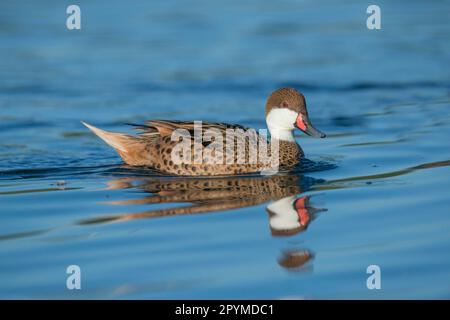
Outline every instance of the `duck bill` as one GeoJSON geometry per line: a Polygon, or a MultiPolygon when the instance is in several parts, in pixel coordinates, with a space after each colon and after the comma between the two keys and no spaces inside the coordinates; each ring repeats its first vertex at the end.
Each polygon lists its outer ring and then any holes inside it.
{"type": "Polygon", "coordinates": [[[308,118],[306,117],[301,114],[299,114],[297,118],[295,126],[302,131],[310,136],[317,138],[325,138],[326,134],[320,131],[313,127],[308,118]]]}

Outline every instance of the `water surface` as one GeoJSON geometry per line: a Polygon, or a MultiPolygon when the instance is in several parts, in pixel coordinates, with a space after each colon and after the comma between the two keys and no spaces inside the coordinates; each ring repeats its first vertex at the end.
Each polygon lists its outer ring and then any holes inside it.
{"type": "Polygon", "coordinates": [[[65,27],[65,7],[71,3],[48,1],[1,2],[0,7],[0,298],[144,298],[148,299],[175,298],[450,298],[450,180],[450,51],[449,2],[381,1],[382,31],[368,31],[365,25],[367,4],[356,1],[281,1],[263,4],[259,1],[195,1],[188,6],[181,2],[77,1],[82,10],[82,31],[68,31],[65,27]],[[264,129],[263,106],[268,93],[280,86],[294,86],[306,95],[312,122],[329,136],[319,141],[299,134],[297,138],[308,158],[295,172],[268,177],[252,176],[209,179],[166,177],[156,172],[124,166],[117,155],[79,123],[82,119],[108,130],[131,132],[123,123],[155,118],[224,121],[264,129]],[[66,267],[75,263],[82,269],[82,291],[66,290],[66,267]],[[366,267],[373,264],[381,266],[382,290],[366,289],[366,267]],[[274,203],[289,209],[279,211],[274,203]]]}

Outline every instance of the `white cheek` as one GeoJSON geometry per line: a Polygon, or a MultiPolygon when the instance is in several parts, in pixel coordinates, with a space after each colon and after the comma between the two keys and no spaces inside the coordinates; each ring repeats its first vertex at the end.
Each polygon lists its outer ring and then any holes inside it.
{"type": "Polygon", "coordinates": [[[298,218],[294,217],[293,218],[284,216],[276,216],[270,219],[270,227],[275,230],[291,230],[297,228],[301,226],[300,221],[299,223],[298,218]]]}
{"type": "Polygon", "coordinates": [[[295,195],[290,197],[286,197],[274,202],[267,207],[274,215],[270,219],[270,225],[272,229],[279,230],[288,230],[296,228],[300,226],[297,213],[293,207],[293,203],[296,199],[295,195]]]}
{"type": "Polygon", "coordinates": [[[273,127],[274,128],[290,130],[294,129],[294,125],[298,114],[294,111],[286,108],[276,108],[272,110],[271,110],[267,116],[266,121],[269,127],[273,127]]]}

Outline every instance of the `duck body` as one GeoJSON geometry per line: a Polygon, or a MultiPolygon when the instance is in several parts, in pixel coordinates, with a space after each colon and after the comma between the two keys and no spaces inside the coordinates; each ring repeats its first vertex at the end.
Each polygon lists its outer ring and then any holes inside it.
{"type": "Polygon", "coordinates": [[[132,125],[140,131],[139,135],[130,135],[105,131],[83,122],[93,132],[116,150],[127,165],[134,166],[141,166],[150,167],[170,175],[195,176],[232,175],[258,172],[273,169],[275,162],[277,168],[289,169],[297,165],[305,154],[293,137],[293,130],[298,124],[303,131],[308,133],[306,125],[312,128],[311,132],[325,136],[310,125],[307,115],[303,96],[294,89],[283,88],[274,92],[269,98],[266,105],[266,120],[271,137],[270,141],[260,133],[240,125],[223,123],[188,121],[154,120],[147,121],[142,125],[132,125]],[[257,149],[262,146],[266,149],[257,149]]]}

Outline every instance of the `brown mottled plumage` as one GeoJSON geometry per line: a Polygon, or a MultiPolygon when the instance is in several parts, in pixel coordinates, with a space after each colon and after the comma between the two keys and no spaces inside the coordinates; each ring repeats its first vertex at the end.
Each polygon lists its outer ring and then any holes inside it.
{"type": "Polygon", "coordinates": [[[195,122],[188,121],[150,120],[141,125],[137,125],[136,129],[141,130],[141,134],[135,136],[104,131],[83,122],[92,131],[115,149],[127,164],[133,166],[147,166],[169,174],[192,176],[221,175],[232,175],[256,172],[272,168],[269,162],[271,143],[279,143],[279,166],[283,168],[290,168],[298,164],[304,153],[293,137],[292,132],[295,126],[310,135],[324,137],[325,135],[317,131],[309,122],[304,96],[296,90],[291,88],[282,88],[273,92],[269,97],[266,104],[266,118],[271,136],[271,141],[268,145],[268,157],[251,158],[249,154],[250,148],[256,147],[260,138],[256,132],[254,136],[248,135],[248,141],[242,138],[248,128],[239,125],[222,123],[206,122],[201,123],[202,129],[196,137],[195,122]],[[181,130],[185,133],[183,139],[190,140],[190,157],[179,152],[179,144],[181,140],[173,139],[173,133],[181,130]],[[186,161],[180,163],[175,160],[174,156],[186,156],[186,161]],[[233,141],[234,148],[227,149],[227,143],[233,141]],[[223,148],[218,148],[221,138],[223,148]],[[242,144],[244,149],[238,149],[242,144]],[[245,150],[244,154],[238,150],[245,150]]]}

